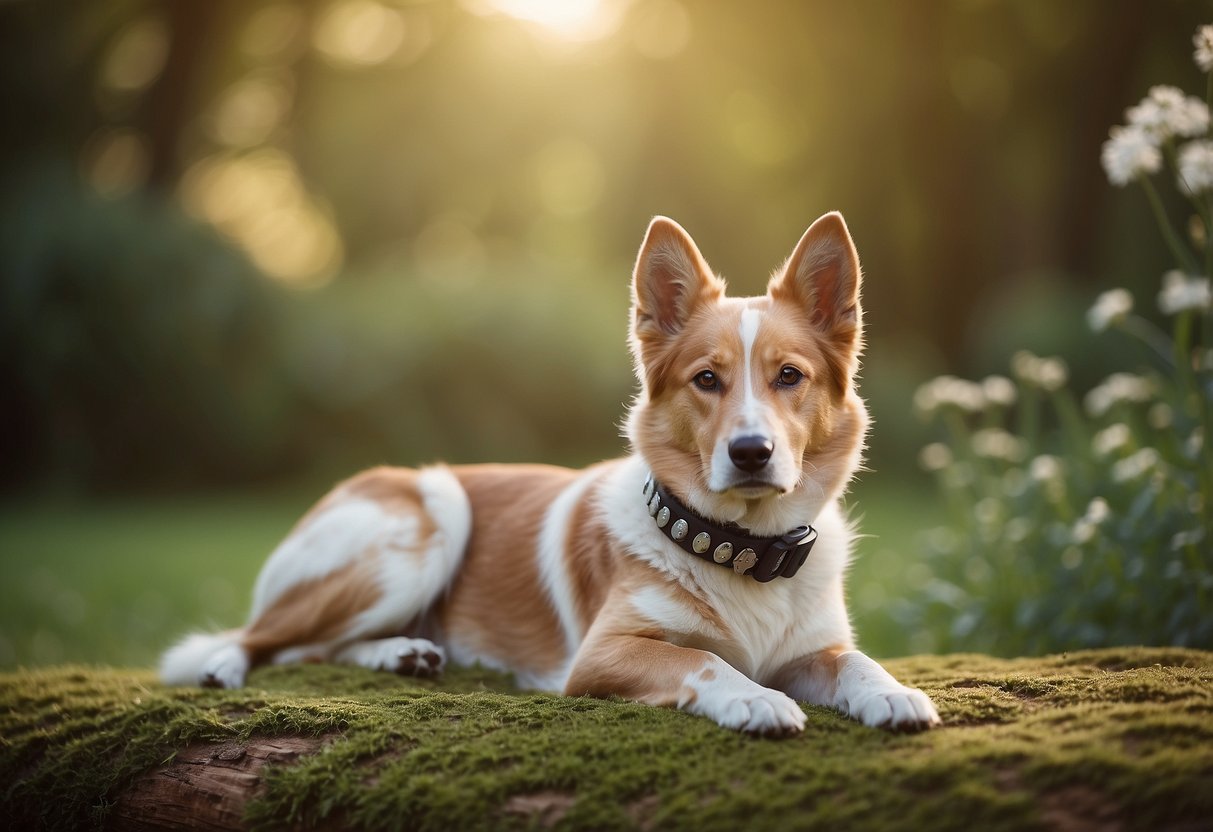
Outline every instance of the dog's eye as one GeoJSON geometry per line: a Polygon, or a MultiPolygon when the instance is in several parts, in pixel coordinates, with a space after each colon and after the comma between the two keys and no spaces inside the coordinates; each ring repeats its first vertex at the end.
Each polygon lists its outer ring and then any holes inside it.
{"type": "Polygon", "coordinates": [[[701,390],[715,391],[719,386],[719,381],[715,373],[709,370],[705,370],[694,376],[694,382],[701,390]]]}
{"type": "Polygon", "coordinates": [[[803,378],[803,373],[794,367],[789,365],[782,367],[778,381],[781,386],[790,387],[797,385],[803,378]]]}

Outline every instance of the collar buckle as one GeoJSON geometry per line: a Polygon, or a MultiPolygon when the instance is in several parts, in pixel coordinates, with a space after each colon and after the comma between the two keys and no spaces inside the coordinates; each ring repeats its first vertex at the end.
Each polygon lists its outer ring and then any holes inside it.
{"type": "Polygon", "coordinates": [[[817,531],[811,526],[802,525],[773,541],[760,558],[750,574],[758,582],[768,582],[779,576],[790,578],[794,576],[804,563],[817,538],[817,531]]]}

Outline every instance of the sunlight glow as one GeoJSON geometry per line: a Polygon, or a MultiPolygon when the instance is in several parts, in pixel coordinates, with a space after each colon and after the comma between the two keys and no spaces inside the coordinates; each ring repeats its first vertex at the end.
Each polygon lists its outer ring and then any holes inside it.
{"type": "Polygon", "coordinates": [[[498,14],[534,24],[546,33],[555,37],[574,41],[594,39],[606,35],[612,29],[617,16],[604,0],[484,0],[472,7],[479,13],[498,14]]]}
{"type": "Polygon", "coordinates": [[[245,250],[254,261],[268,276],[297,287],[315,288],[329,281],[339,269],[343,258],[343,244],[327,206],[308,191],[293,158],[280,150],[265,148],[245,154],[221,153],[198,160],[187,170],[180,187],[180,196],[187,213],[210,223],[245,250]]]}

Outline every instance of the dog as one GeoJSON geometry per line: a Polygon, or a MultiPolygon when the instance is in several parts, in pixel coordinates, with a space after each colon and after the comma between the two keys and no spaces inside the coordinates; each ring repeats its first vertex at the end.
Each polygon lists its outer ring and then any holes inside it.
{"type": "Polygon", "coordinates": [[[447,660],[509,670],[521,687],[675,707],[745,733],[784,736],[802,732],[806,717],[799,701],[832,707],[868,726],[913,731],[941,722],[927,695],[902,684],[856,648],[845,607],[843,581],[855,534],[838,501],[861,462],[869,418],[855,387],[863,336],[860,262],[844,218],[834,211],[813,222],[761,297],[730,298],[685,229],[666,217],[651,220],[633,272],[630,344],[640,388],[625,420],[631,455],[578,471],[544,465],[484,465],[370,469],[340,484],[311,509],[269,557],[256,582],[248,625],[236,631],[188,636],[164,655],[159,669],[164,683],[237,688],[256,664],[326,661],[419,676],[438,674],[447,660]]]}

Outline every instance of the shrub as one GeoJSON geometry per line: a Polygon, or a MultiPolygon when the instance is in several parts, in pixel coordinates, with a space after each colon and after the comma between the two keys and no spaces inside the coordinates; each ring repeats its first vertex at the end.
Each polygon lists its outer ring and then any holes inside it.
{"type": "MultiPolygon", "coordinates": [[[[1011,359],[1012,378],[993,376],[978,382],[943,376],[923,385],[916,394],[916,409],[941,423],[949,440],[924,447],[919,462],[936,476],[954,521],[925,535],[934,575],[920,598],[907,600],[895,613],[903,625],[935,633],[934,649],[1024,653],[1141,642],[1213,647],[1213,445],[1208,440],[1213,420],[1213,309],[1209,296],[1213,267],[1213,141],[1209,140],[1210,104],[1171,87],[1154,87],[1143,101],[1127,111],[1128,125],[1112,129],[1101,158],[1112,185],[1140,184],[1179,267],[1163,276],[1156,303],[1171,327],[1169,334],[1136,311],[1135,297],[1120,287],[1103,292],[1088,311],[1088,324],[1098,337],[1125,336],[1140,345],[1138,367],[1109,376],[1079,399],[1069,387],[1066,362],[1021,351],[1011,359]],[[1152,176],[1169,170],[1194,211],[1187,236],[1178,232],[1167,215],[1152,176]]],[[[1196,60],[1204,72],[1213,70],[1213,26],[1205,26],[1196,34],[1196,60]]]]}

